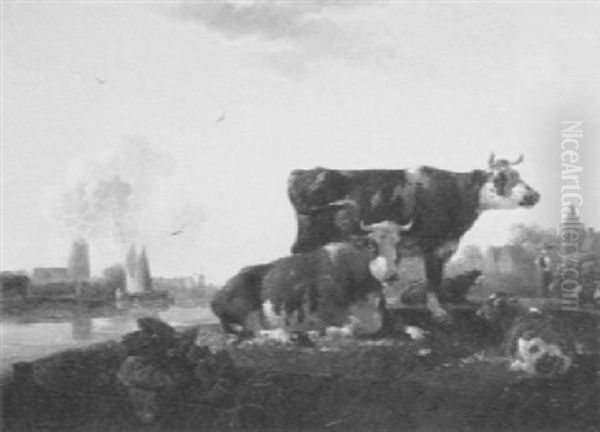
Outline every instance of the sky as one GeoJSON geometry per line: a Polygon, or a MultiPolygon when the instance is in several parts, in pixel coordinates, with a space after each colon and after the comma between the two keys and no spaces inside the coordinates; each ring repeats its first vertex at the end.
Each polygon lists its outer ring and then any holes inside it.
{"type": "Polygon", "coordinates": [[[286,195],[287,174],[294,168],[404,168],[423,164],[459,171],[485,169],[490,152],[511,159],[523,153],[526,157],[519,170],[524,180],[543,195],[534,209],[484,213],[462,242],[486,245],[507,242],[511,224],[522,222],[558,228],[561,204],[561,121],[584,120],[580,149],[583,222],[600,227],[598,119],[600,96],[600,12],[598,4],[565,2],[488,2],[300,1],[214,1],[189,2],[45,1],[3,1],[2,6],[2,148],[1,161],[2,271],[66,265],[72,239],[82,235],[90,242],[93,273],[122,260],[131,241],[146,246],[154,276],[205,274],[210,282],[221,283],[244,265],[265,262],[287,254],[295,236],[295,219],[286,195]]]}

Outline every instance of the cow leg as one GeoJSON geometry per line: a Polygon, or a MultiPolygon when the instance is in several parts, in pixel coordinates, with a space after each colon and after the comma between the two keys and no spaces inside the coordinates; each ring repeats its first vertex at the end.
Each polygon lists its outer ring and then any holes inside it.
{"type": "Polygon", "coordinates": [[[301,214],[297,214],[297,234],[296,239],[291,249],[291,253],[298,253],[307,252],[313,249],[313,235],[314,227],[313,216],[301,214]]]}
{"type": "Polygon", "coordinates": [[[301,253],[311,251],[332,241],[339,240],[340,234],[340,229],[335,225],[334,214],[330,211],[318,211],[309,215],[303,214],[297,214],[297,221],[298,227],[296,240],[291,249],[291,253],[301,253]]]}
{"type": "Polygon", "coordinates": [[[444,321],[448,319],[448,314],[441,306],[439,300],[439,293],[441,284],[444,262],[443,258],[434,252],[429,252],[424,255],[425,263],[425,271],[427,282],[427,297],[426,299],[427,307],[431,312],[435,320],[444,321]]]}
{"type": "Polygon", "coordinates": [[[244,327],[245,335],[251,335],[255,336],[259,335],[261,330],[263,330],[261,312],[259,311],[251,311],[246,318],[244,323],[244,327]]]}
{"type": "Polygon", "coordinates": [[[350,318],[351,317],[357,318],[353,326],[353,332],[358,335],[374,335],[382,330],[384,322],[384,316],[382,313],[382,304],[383,297],[381,293],[378,292],[374,293],[369,293],[366,299],[357,302],[350,306],[349,311],[350,318]]]}

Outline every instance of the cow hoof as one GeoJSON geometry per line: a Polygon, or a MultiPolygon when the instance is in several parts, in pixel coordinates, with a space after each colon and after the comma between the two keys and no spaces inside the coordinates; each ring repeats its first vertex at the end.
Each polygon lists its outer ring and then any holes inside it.
{"type": "Polygon", "coordinates": [[[429,311],[431,311],[433,317],[435,321],[442,323],[446,323],[450,322],[450,317],[447,311],[443,308],[442,308],[436,295],[432,293],[428,293],[427,298],[427,307],[429,311]]]}

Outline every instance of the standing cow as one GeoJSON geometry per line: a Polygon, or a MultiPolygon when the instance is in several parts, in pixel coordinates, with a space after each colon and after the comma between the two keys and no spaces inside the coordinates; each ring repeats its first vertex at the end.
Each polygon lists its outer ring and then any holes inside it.
{"type": "Polygon", "coordinates": [[[409,230],[411,225],[400,226],[392,222],[383,222],[361,227],[368,235],[354,236],[342,242],[333,242],[313,251],[291,255],[264,265],[247,267],[227,282],[225,286],[215,297],[212,303],[213,312],[220,318],[225,331],[241,335],[254,335],[273,329],[284,339],[288,339],[291,334],[312,331],[324,331],[327,327],[347,324],[354,312],[354,321],[369,321],[366,332],[374,333],[382,326],[382,319],[380,307],[382,284],[396,279],[400,257],[396,254],[401,232],[409,230]],[[361,304],[366,307],[371,313],[354,309],[361,304]]]}
{"type": "MultiPolygon", "coordinates": [[[[402,224],[414,219],[414,227],[407,235],[407,242],[423,255],[427,282],[427,305],[437,319],[447,318],[447,312],[440,306],[438,298],[444,264],[455,251],[459,240],[477,219],[482,211],[490,209],[514,209],[520,207],[532,207],[539,201],[540,195],[523,181],[514,166],[523,161],[522,155],[515,161],[497,160],[492,152],[486,170],[458,173],[425,166],[412,170],[335,170],[320,168],[292,171],[288,181],[288,195],[297,215],[298,229],[297,238],[292,248],[292,252],[304,252],[316,249],[330,242],[343,240],[348,234],[348,227],[340,223],[338,202],[353,201],[358,209],[358,219],[369,224],[387,220],[402,224]]],[[[358,229],[356,223],[352,229],[358,229]]]]}

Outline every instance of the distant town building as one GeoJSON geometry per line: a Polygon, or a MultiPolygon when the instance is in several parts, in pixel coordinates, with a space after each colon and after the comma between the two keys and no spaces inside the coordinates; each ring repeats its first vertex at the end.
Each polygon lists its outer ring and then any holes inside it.
{"type": "Polygon", "coordinates": [[[126,278],[126,292],[130,294],[148,292],[152,291],[152,282],[149,265],[145,249],[132,244],[127,254],[125,262],[126,278]]]}
{"type": "Polygon", "coordinates": [[[32,276],[34,282],[39,283],[56,283],[65,282],[70,280],[68,268],[55,267],[53,268],[38,267],[33,269],[32,276]]]}
{"type": "Polygon", "coordinates": [[[18,271],[14,272],[8,271],[2,271],[0,274],[0,279],[1,295],[0,299],[2,302],[6,302],[7,298],[17,296],[21,298],[25,297],[27,295],[27,291],[30,281],[29,276],[23,271],[18,271]]]}
{"type": "Polygon", "coordinates": [[[90,271],[89,248],[88,244],[84,238],[79,238],[73,242],[68,264],[68,273],[71,280],[78,281],[88,280],[90,277],[90,271]]]}
{"type": "Polygon", "coordinates": [[[195,277],[172,277],[171,278],[161,277],[152,278],[153,286],[156,290],[164,291],[175,290],[190,290],[200,288],[204,288],[204,283],[198,283],[195,277]]]}

